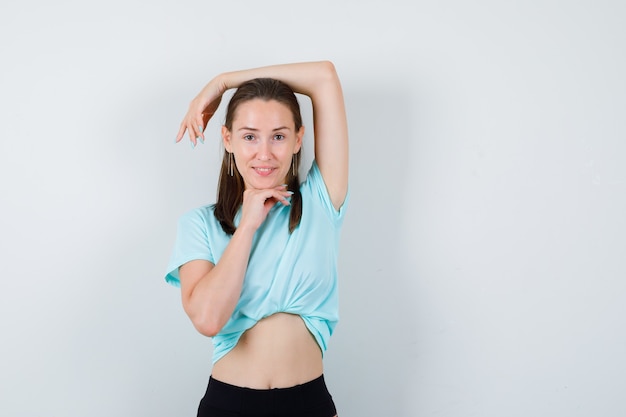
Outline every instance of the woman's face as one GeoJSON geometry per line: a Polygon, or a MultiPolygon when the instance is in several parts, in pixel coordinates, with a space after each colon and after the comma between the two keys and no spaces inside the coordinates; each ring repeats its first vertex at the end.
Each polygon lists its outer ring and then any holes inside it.
{"type": "Polygon", "coordinates": [[[235,164],[245,183],[245,188],[264,189],[273,188],[285,183],[288,172],[291,168],[293,155],[299,151],[301,146],[304,127],[296,131],[295,124],[292,114],[288,107],[274,100],[266,101],[259,99],[254,99],[240,104],[236,110],[231,131],[222,126],[222,134],[224,145],[227,151],[233,153],[235,164]]]}

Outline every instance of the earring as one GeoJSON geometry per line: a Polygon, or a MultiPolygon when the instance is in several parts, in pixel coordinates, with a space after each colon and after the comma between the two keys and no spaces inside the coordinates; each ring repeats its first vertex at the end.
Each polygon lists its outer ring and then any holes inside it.
{"type": "Polygon", "coordinates": [[[292,157],[292,172],[293,176],[297,176],[297,170],[298,172],[296,159],[295,155],[297,154],[293,154],[292,157]]]}
{"type": "Polygon", "coordinates": [[[233,154],[231,151],[229,154],[229,173],[231,177],[234,175],[233,162],[233,154]]]}

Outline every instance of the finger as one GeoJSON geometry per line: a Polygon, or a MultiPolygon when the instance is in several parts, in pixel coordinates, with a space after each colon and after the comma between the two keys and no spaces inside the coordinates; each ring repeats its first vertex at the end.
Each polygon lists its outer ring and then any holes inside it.
{"type": "Polygon", "coordinates": [[[187,126],[190,133],[190,139],[195,147],[199,141],[204,143],[204,137],[202,133],[203,127],[201,122],[198,122],[198,117],[200,117],[200,121],[202,116],[189,116],[187,126]]]}
{"type": "Polygon", "coordinates": [[[253,205],[255,201],[259,204],[268,205],[272,205],[279,201],[283,201],[284,197],[278,190],[272,189],[249,189],[244,192],[244,205],[248,201],[253,205]]]}
{"type": "Polygon", "coordinates": [[[273,193],[272,198],[286,206],[291,204],[291,203],[289,199],[293,194],[293,192],[291,191],[278,191],[277,193],[273,193]]]}
{"type": "Polygon", "coordinates": [[[204,133],[209,121],[212,116],[212,114],[206,113],[202,113],[201,118],[201,123],[199,127],[200,133],[201,131],[202,142],[204,143],[205,138],[204,133]]]}
{"type": "Polygon", "coordinates": [[[203,118],[203,114],[200,114],[198,118],[196,120],[197,131],[198,131],[196,139],[200,140],[203,144],[204,142],[204,134],[203,132],[205,125],[203,118]]]}
{"type": "Polygon", "coordinates": [[[287,194],[289,191],[285,190],[286,186],[282,186],[282,185],[275,188],[265,189],[259,189],[258,191],[267,198],[274,197],[278,199],[282,198],[282,196],[287,194]]]}
{"type": "Polygon", "coordinates": [[[198,136],[194,129],[193,124],[189,124],[188,122],[187,127],[188,134],[191,144],[192,148],[194,148],[197,144],[197,138],[198,136]]]}
{"type": "Polygon", "coordinates": [[[293,196],[294,192],[292,191],[286,191],[284,197],[282,201],[289,203],[285,205],[290,205],[291,203],[290,198],[293,196]]]}
{"type": "Polygon", "coordinates": [[[202,119],[202,115],[201,113],[195,116],[189,116],[188,126],[187,126],[190,133],[190,139],[193,144],[193,146],[197,145],[198,140],[204,144],[204,136],[202,132],[204,127],[202,119]]]}
{"type": "Polygon", "coordinates": [[[281,201],[285,200],[287,201],[286,199],[290,198],[294,193],[293,191],[287,190],[288,185],[287,184],[283,184],[281,185],[276,187],[275,190],[277,190],[283,198],[281,201]]]}
{"type": "Polygon", "coordinates": [[[179,130],[176,137],[175,143],[178,143],[184,136],[185,132],[187,129],[185,124],[183,120],[180,125],[179,130]]]}

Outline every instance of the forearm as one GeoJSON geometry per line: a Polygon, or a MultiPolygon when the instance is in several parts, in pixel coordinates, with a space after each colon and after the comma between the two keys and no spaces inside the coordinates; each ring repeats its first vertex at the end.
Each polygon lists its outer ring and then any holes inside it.
{"type": "Polygon", "coordinates": [[[230,318],[238,302],[240,296],[249,258],[254,231],[239,228],[233,235],[222,256],[215,266],[198,281],[185,303],[185,310],[196,328],[201,333],[208,336],[213,336],[218,333],[230,318]]]}
{"type": "Polygon", "coordinates": [[[232,88],[236,88],[248,81],[255,78],[273,78],[284,82],[290,86],[295,92],[312,97],[318,93],[321,86],[331,83],[338,83],[337,76],[333,64],[328,61],[317,61],[311,62],[281,64],[255,68],[222,73],[217,78],[219,84],[224,91],[232,88]]]}

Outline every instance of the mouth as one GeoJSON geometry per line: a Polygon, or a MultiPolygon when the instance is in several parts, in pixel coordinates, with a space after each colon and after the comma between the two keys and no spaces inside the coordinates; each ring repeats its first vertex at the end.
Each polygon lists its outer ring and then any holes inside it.
{"type": "Polygon", "coordinates": [[[261,176],[267,176],[273,173],[276,169],[277,168],[269,167],[255,167],[253,168],[256,173],[261,176]]]}

